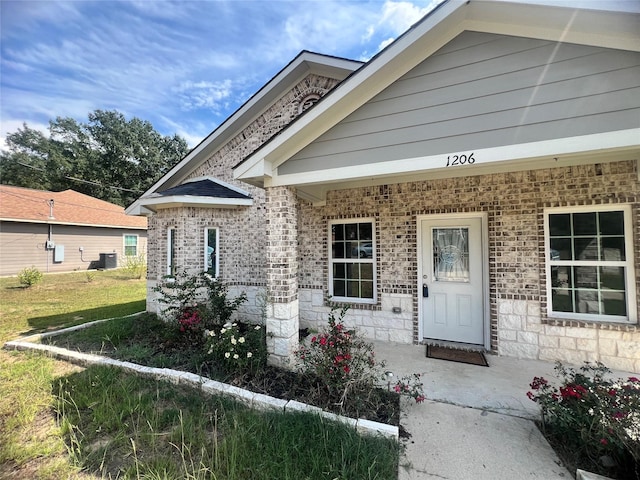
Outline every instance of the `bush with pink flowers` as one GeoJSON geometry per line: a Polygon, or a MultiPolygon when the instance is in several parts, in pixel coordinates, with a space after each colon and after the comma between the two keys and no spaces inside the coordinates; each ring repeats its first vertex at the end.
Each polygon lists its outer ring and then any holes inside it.
{"type": "MultiPolygon", "coordinates": [[[[344,317],[348,307],[334,308],[330,310],[327,328],[311,338],[309,344],[303,344],[295,353],[298,363],[298,369],[301,373],[315,377],[324,392],[334,405],[344,405],[347,400],[354,397],[366,398],[372,390],[380,387],[381,381],[386,377],[381,373],[385,363],[376,361],[373,345],[360,338],[356,331],[345,326],[344,317]]],[[[412,376],[402,377],[391,389],[400,395],[408,396],[421,403],[424,399],[419,373],[412,376]]]]}
{"type": "Polygon", "coordinates": [[[610,370],[601,363],[592,364],[588,362],[578,369],[566,368],[559,361],[554,368],[562,382],[557,388],[543,377],[534,377],[527,396],[541,406],[543,431],[553,445],[560,446],[565,455],[570,455],[567,462],[617,478],[640,478],[640,380],[634,376],[623,380],[610,378],[610,370]]]}

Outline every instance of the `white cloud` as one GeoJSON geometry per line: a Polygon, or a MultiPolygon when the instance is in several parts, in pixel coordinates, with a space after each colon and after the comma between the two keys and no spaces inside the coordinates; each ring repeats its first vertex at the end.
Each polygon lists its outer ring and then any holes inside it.
{"type": "MultiPolygon", "coordinates": [[[[8,146],[6,142],[6,136],[10,133],[16,133],[20,129],[22,129],[25,122],[23,120],[11,119],[3,119],[0,125],[0,150],[8,150],[8,146]]],[[[27,122],[27,126],[31,129],[40,131],[47,137],[49,137],[49,125],[47,124],[27,122]]]]}

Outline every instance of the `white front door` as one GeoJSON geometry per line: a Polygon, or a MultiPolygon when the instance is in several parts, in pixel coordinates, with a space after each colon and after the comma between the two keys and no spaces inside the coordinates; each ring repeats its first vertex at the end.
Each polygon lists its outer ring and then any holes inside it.
{"type": "Polygon", "coordinates": [[[485,312],[484,289],[482,217],[456,217],[432,216],[420,220],[421,236],[421,275],[420,282],[422,334],[424,338],[480,345],[485,344],[484,320],[485,312]]]}

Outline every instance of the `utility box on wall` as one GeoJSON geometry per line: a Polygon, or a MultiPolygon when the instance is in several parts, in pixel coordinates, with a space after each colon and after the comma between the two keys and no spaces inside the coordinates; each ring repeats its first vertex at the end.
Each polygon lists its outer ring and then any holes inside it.
{"type": "Polygon", "coordinates": [[[64,260],[64,254],[65,252],[64,245],[58,245],[60,244],[54,246],[54,262],[57,263],[62,263],[64,260]]]}
{"type": "Polygon", "coordinates": [[[117,268],[117,253],[100,253],[100,264],[101,268],[106,269],[112,269],[117,268]]]}

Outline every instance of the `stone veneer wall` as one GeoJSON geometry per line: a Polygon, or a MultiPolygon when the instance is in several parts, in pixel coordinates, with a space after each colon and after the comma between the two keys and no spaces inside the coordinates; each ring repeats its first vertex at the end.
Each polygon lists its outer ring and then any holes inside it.
{"type": "Polygon", "coordinates": [[[373,217],[376,223],[378,305],[352,306],[349,322],[358,326],[371,338],[418,342],[418,300],[416,215],[469,212],[488,212],[491,331],[491,350],[502,355],[579,363],[584,360],[601,360],[611,368],[640,371],[640,329],[636,326],[564,321],[547,318],[543,218],[544,207],[630,203],[633,209],[637,290],[640,290],[640,257],[639,184],[635,161],[627,161],[415,182],[328,192],[326,206],[316,206],[300,201],[299,224],[300,325],[317,327],[326,321],[328,273],[328,221],[336,218],[349,219],[373,217]],[[391,313],[392,306],[401,306],[402,314],[391,313]]]}
{"type": "Polygon", "coordinates": [[[204,264],[204,228],[211,227],[219,228],[220,244],[220,277],[231,286],[230,293],[247,292],[251,299],[241,309],[242,314],[254,319],[263,316],[257,313],[266,285],[266,248],[265,194],[264,190],[233,179],[232,168],[299,115],[301,101],[311,94],[323,96],[340,82],[331,78],[315,75],[309,75],[283,96],[239,133],[208,158],[190,174],[188,178],[211,176],[237,186],[249,192],[253,199],[253,206],[234,209],[220,208],[180,208],[162,209],[148,218],[148,236],[147,311],[159,312],[156,295],[153,289],[166,273],[167,253],[167,228],[176,227],[177,253],[178,270],[186,270],[191,274],[201,271],[204,264]]]}

